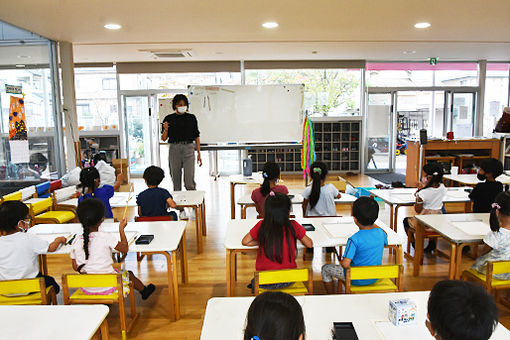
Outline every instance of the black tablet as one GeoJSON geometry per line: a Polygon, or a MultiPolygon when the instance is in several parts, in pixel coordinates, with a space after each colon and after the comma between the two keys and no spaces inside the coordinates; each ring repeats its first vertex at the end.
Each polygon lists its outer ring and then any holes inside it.
{"type": "Polygon", "coordinates": [[[150,244],[153,239],[154,239],[154,235],[141,235],[136,239],[135,244],[140,245],[145,245],[150,244]]]}
{"type": "Polygon", "coordinates": [[[355,330],[352,322],[333,322],[333,327],[334,339],[339,340],[358,340],[357,334],[355,330]]]}
{"type": "Polygon", "coordinates": [[[305,223],[306,224],[302,224],[302,225],[305,229],[307,231],[315,231],[315,226],[314,228],[313,224],[305,223]]]}

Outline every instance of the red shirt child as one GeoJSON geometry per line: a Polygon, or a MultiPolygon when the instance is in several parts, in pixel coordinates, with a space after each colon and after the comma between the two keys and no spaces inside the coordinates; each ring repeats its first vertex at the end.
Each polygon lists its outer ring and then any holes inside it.
{"type": "MultiPolygon", "coordinates": [[[[252,191],[251,198],[254,203],[255,203],[258,214],[262,217],[264,216],[264,208],[266,199],[268,195],[264,196],[261,192],[261,188],[258,188],[252,191]]],[[[287,187],[284,185],[276,185],[270,189],[270,192],[279,193],[286,195],[289,193],[287,187]]]]}

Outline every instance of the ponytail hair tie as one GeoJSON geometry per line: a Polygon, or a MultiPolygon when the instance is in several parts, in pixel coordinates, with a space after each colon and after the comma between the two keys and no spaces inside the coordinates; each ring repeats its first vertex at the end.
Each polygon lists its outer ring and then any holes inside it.
{"type": "Polygon", "coordinates": [[[259,340],[261,339],[257,336],[254,336],[250,339],[253,340],[259,340]]]}
{"type": "Polygon", "coordinates": [[[493,203],[492,206],[492,208],[494,208],[499,211],[501,208],[501,206],[497,203],[493,203]]]}
{"type": "Polygon", "coordinates": [[[315,173],[322,174],[322,169],[317,167],[316,167],[311,170],[315,173]]]}
{"type": "Polygon", "coordinates": [[[274,191],[270,191],[269,196],[275,196],[275,195],[274,191]]]}
{"type": "Polygon", "coordinates": [[[438,174],[438,172],[434,172],[433,175],[433,176],[437,176],[438,174]]]}
{"type": "Polygon", "coordinates": [[[264,178],[268,178],[268,176],[266,172],[264,172],[263,175],[264,178]]]}

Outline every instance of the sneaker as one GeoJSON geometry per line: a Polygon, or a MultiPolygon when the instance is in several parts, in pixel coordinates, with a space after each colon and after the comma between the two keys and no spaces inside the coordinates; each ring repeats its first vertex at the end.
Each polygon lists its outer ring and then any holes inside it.
{"type": "Polygon", "coordinates": [[[152,284],[146,285],[142,292],[140,292],[143,300],[146,300],[155,290],[155,286],[152,284]]]}
{"type": "Polygon", "coordinates": [[[188,217],[185,210],[181,210],[179,215],[179,219],[181,220],[186,219],[188,219],[188,217]]]}

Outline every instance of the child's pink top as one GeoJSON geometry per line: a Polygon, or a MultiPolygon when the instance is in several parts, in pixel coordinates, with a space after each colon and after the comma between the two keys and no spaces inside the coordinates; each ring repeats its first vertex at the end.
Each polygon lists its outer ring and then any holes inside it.
{"type": "MultiPolygon", "coordinates": [[[[251,197],[252,201],[255,203],[257,211],[260,216],[260,217],[264,217],[264,207],[267,196],[263,196],[261,192],[261,188],[260,187],[254,190],[253,191],[251,197]]],[[[286,186],[282,185],[277,185],[270,190],[270,191],[283,194],[288,195],[288,190],[286,186]]]]}

